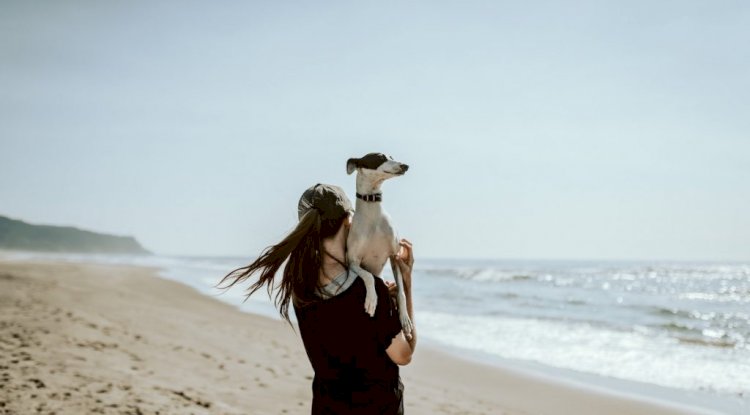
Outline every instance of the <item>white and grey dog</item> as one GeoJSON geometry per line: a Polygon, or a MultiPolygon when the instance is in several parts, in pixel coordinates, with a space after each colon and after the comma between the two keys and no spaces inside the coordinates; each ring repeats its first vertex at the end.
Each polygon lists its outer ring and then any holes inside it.
{"type": "Polygon", "coordinates": [[[408,165],[399,162],[381,153],[370,153],[361,158],[350,158],[347,162],[347,174],[357,171],[356,186],[357,197],[354,216],[347,240],[347,258],[350,268],[362,278],[366,287],[365,311],[373,317],[377,303],[377,296],[374,283],[374,275],[380,275],[388,259],[397,285],[397,300],[400,320],[404,334],[410,339],[413,326],[408,314],[402,276],[394,258],[400,247],[398,237],[388,215],[381,206],[382,194],[380,187],[385,180],[402,175],[407,171],[408,165]]]}

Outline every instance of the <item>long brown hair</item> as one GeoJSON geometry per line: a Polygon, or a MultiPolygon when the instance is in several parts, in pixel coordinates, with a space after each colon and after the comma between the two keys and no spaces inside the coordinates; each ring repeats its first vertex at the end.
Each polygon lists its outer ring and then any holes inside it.
{"type": "Polygon", "coordinates": [[[319,210],[311,207],[300,219],[298,225],[280,242],[264,249],[259,257],[249,265],[231,270],[215,287],[222,289],[227,289],[246,280],[256,271],[260,271],[259,279],[248,288],[245,297],[245,301],[265,284],[270,298],[274,287],[274,278],[281,265],[286,262],[274,301],[282,317],[291,324],[288,311],[290,301],[300,308],[319,301],[318,293],[320,288],[318,273],[322,264],[322,254],[328,254],[348,270],[347,264],[323,250],[322,240],[336,234],[348,215],[333,219],[323,218],[319,210]]]}

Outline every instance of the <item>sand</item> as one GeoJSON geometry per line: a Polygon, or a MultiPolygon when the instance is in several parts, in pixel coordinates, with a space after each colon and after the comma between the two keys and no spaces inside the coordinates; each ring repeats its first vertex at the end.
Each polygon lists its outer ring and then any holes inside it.
{"type": "MultiPolygon", "coordinates": [[[[0,260],[0,414],[309,414],[312,372],[299,337],[286,322],[240,312],[235,308],[178,283],[156,277],[156,269],[127,266],[0,260]]],[[[673,404],[658,402],[508,368],[481,365],[420,344],[412,364],[402,368],[407,414],[678,414],[703,413],[673,404]]]]}

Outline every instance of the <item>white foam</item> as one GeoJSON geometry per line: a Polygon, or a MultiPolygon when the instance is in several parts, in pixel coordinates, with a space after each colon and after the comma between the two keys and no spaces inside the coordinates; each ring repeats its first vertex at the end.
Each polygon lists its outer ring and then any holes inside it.
{"type": "Polygon", "coordinates": [[[421,312],[418,319],[421,334],[450,346],[474,350],[505,358],[528,360],[556,367],[570,369],[624,379],[646,382],[671,387],[735,394],[750,393],[750,353],[746,350],[683,344],[672,338],[656,335],[645,330],[637,332],[626,332],[597,327],[588,324],[490,316],[465,316],[454,314],[430,312],[421,312]]]}

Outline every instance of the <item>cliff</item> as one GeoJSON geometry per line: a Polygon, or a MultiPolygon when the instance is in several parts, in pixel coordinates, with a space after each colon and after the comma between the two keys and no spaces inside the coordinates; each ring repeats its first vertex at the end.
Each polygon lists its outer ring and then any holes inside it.
{"type": "Polygon", "coordinates": [[[84,230],[73,227],[30,224],[22,221],[0,216],[0,249],[34,251],[57,252],[96,253],[136,254],[150,254],[133,236],[116,236],[84,230]]]}

